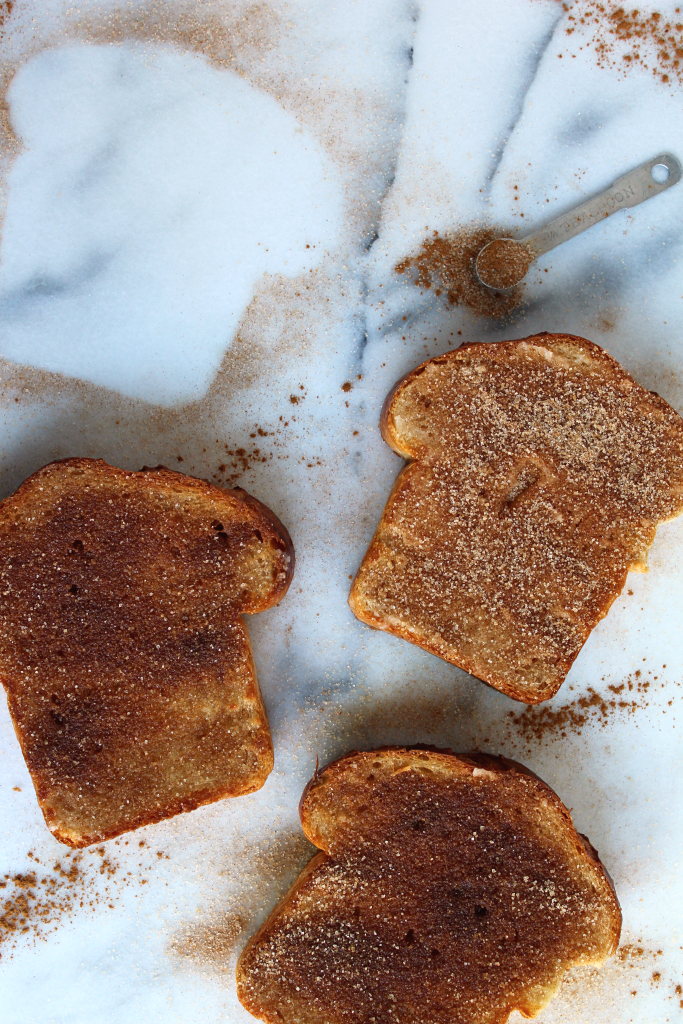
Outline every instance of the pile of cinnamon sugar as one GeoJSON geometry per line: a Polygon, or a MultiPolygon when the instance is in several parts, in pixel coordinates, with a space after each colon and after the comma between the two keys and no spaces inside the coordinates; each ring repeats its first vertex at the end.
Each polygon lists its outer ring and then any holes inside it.
{"type": "Polygon", "coordinates": [[[508,291],[496,291],[483,285],[478,279],[475,268],[476,257],[482,248],[502,234],[490,228],[459,229],[441,236],[437,231],[424,241],[416,254],[407,257],[394,266],[398,274],[413,272],[413,284],[422,289],[433,289],[438,297],[444,292],[449,304],[466,306],[478,315],[499,318],[505,317],[521,302],[523,286],[519,285],[508,291]]]}
{"type": "MultiPolygon", "coordinates": [[[[624,71],[637,67],[649,71],[664,84],[676,82],[683,85],[683,18],[680,7],[676,7],[671,18],[658,12],[645,13],[636,8],[629,10],[614,1],[596,2],[592,0],[579,0],[572,4],[562,3],[568,13],[566,33],[571,38],[576,32],[576,38],[570,41],[579,49],[588,44],[596,52],[599,66],[617,68],[624,71]],[[591,30],[592,34],[582,46],[582,41],[591,30]]],[[[576,54],[560,54],[557,56],[573,56],[576,54]]]]}
{"type": "Polygon", "coordinates": [[[482,250],[476,262],[476,269],[481,280],[490,287],[506,290],[520,283],[526,274],[534,258],[532,251],[523,243],[507,238],[500,238],[493,241],[482,250]]]}

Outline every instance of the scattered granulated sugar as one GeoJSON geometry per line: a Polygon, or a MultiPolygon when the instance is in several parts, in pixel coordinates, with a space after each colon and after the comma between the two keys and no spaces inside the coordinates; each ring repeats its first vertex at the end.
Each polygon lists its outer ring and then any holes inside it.
{"type": "Polygon", "coordinates": [[[499,318],[506,316],[522,301],[523,286],[519,285],[506,292],[496,291],[483,285],[476,276],[475,261],[480,249],[504,233],[490,228],[478,227],[461,229],[441,235],[436,231],[424,241],[416,254],[407,257],[394,266],[398,274],[411,273],[414,284],[423,289],[433,288],[437,297],[444,293],[449,304],[465,306],[478,315],[499,318]]]}
{"type": "Polygon", "coordinates": [[[637,998],[655,989],[667,991],[671,1000],[673,1013],[670,1020],[678,1019],[674,1014],[683,1004],[683,989],[675,976],[671,977],[661,963],[662,949],[648,948],[642,939],[629,940],[620,946],[615,955],[600,967],[583,967],[572,970],[563,978],[556,1002],[549,1007],[544,1016],[549,1016],[554,1024],[572,1024],[597,1021],[602,1022],[610,1019],[610,1007],[623,1011],[625,1006],[631,1006],[634,1021],[645,1020],[637,998]]]}
{"type": "Polygon", "coordinates": [[[225,866],[212,877],[207,888],[209,908],[196,919],[185,922],[169,940],[169,954],[202,974],[232,974],[238,954],[248,934],[252,932],[284,895],[315,850],[298,827],[295,832],[271,835],[261,840],[232,840],[225,866]],[[227,890],[221,893],[222,883],[227,890]]]}
{"type": "Polygon", "coordinates": [[[226,914],[224,917],[212,923],[202,923],[186,929],[174,938],[170,946],[173,952],[200,967],[223,973],[229,973],[233,967],[235,947],[246,926],[245,922],[238,914],[226,914]]]}

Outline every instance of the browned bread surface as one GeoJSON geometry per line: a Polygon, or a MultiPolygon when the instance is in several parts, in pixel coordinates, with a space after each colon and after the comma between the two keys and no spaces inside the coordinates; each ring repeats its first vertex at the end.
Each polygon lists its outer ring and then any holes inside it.
{"type": "Polygon", "coordinates": [[[261,787],[273,766],[272,742],[242,613],[256,613],[277,603],[288,589],[295,560],[288,532],[265,506],[241,490],[230,491],[163,468],[129,473],[93,459],[68,459],[43,467],[0,504],[0,673],[6,689],[10,712],[48,827],[58,839],[72,846],[85,846],[224,797],[249,793],[261,787]]]}
{"type": "Polygon", "coordinates": [[[424,750],[388,749],[348,755],[319,772],[306,789],[300,809],[305,835],[321,849],[243,952],[237,967],[238,998],[254,1016],[273,1024],[503,1024],[514,1009],[532,1017],[555,995],[565,971],[575,965],[600,964],[618,948],[622,916],[611,882],[589,842],[575,831],[566,808],[548,786],[516,763],[484,755],[455,755],[424,750]]]}
{"type": "Polygon", "coordinates": [[[543,334],[518,341],[467,345],[425,363],[399,381],[385,403],[381,430],[389,446],[410,461],[398,476],[376,532],[352,586],[349,602],[358,619],[408,640],[461,667],[518,700],[533,703],[550,698],[560,686],[585,641],[623,587],[629,570],[642,570],[658,524],[679,514],[683,508],[683,420],[663,399],[639,386],[606,352],[582,337],[543,334]]]}

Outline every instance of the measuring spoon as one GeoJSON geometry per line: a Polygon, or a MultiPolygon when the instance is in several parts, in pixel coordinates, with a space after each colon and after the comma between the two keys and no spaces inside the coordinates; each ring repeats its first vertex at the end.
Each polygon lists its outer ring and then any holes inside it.
{"type": "Polygon", "coordinates": [[[555,219],[546,226],[518,239],[501,238],[491,241],[480,250],[475,261],[476,274],[480,282],[487,287],[500,291],[508,290],[520,282],[527,272],[532,262],[552,249],[589,228],[599,221],[622,209],[633,207],[673,186],[681,179],[682,169],[679,160],[671,154],[664,153],[644,163],[615,181],[610,187],[579,206],[555,219]]]}

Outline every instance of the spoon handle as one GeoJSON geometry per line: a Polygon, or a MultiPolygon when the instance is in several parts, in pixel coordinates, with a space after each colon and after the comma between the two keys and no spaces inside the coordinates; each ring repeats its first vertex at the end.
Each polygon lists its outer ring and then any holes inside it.
{"type": "Polygon", "coordinates": [[[622,209],[633,207],[669,188],[680,180],[682,171],[678,158],[665,152],[649,160],[615,181],[610,187],[567,213],[553,220],[546,226],[517,240],[533,250],[535,259],[567,240],[590,228],[595,223],[622,209]],[[652,176],[652,169],[657,165],[664,165],[670,172],[665,182],[657,182],[652,176]]]}

